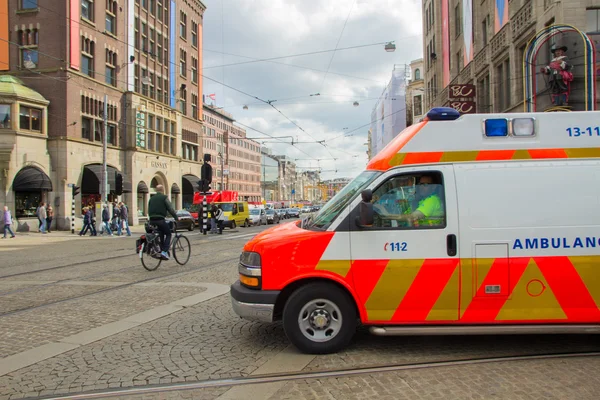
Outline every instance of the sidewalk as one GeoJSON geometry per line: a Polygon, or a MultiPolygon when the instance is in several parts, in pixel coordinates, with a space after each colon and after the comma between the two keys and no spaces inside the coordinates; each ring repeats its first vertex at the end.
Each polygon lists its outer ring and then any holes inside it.
{"type": "MultiPolygon", "coordinates": [[[[112,237],[107,235],[100,235],[98,230],[98,236],[90,236],[89,233],[85,236],[78,236],[79,230],[75,230],[73,235],[70,230],[68,231],[57,231],[53,230],[51,233],[43,234],[37,231],[29,232],[16,232],[16,237],[11,239],[9,234],[6,239],[1,239],[2,235],[0,235],[0,252],[14,250],[18,250],[37,245],[61,242],[72,240],[107,239],[117,239],[126,238],[126,231],[123,229],[123,236],[117,236],[115,233],[112,237]]],[[[144,225],[137,225],[129,227],[133,237],[139,235],[144,232],[144,225]]]]}

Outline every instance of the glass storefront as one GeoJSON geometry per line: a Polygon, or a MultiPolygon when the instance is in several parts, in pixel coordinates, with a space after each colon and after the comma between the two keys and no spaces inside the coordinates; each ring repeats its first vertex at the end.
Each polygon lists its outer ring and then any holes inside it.
{"type": "Polygon", "coordinates": [[[33,191],[29,192],[15,192],[15,218],[36,218],[36,212],[37,208],[42,201],[43,197],[43,192],[39,191],[33,191]]]}
{"type": "Polygon", "coordinates": [[[144,193],[138,193],[137,196],[137,205],[138,217],[142,217],[146,215],[146,208],[147,204],[146,199],[146,194],[144,193]]]}

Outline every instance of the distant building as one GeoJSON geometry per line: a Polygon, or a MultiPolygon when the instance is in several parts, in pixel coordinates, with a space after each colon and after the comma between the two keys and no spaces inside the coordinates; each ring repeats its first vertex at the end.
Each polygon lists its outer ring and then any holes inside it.
{"type": "Polygon", "coordinates": [[[280,165],[279,160],[273,157],[270,149],[266,147],[261,147],[261,176],[262,198],[266,201],[281,201],[280,190],[280,165]]]}
{"type": "Polygon", "coordinates": [[[407,127],[419,121],[424,115],[424,93],[423,64],[423,58],[411,61],[410,68],[411,77],[408,83],[406,91],[406,111],[407,127]]]}

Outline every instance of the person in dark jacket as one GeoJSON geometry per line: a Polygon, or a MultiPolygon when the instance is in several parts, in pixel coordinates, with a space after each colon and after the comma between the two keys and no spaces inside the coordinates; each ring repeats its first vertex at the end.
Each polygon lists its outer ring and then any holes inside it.
{"type": "Polygon", "coordinates": [[[124,224],[127,234],[127,236],[131,236],[131,233],[128,221],[128,209],[126,205],[123,201],[119,203],[120,213],[121,223],[119,226],[119,235],[121,235],[122,224],[123,226],[124,224]]]}
{"type": "Polygon", "coordinates": [[[95,227],[93,223],[93,214],[91,210],[87,207],[83,208],[84,214],[84,225],[82,229],[79,234],[80,236],[84,236],[87,232],[89,229],[91,232],[91,236],[95,236],[97,235],[95,227]]]}
{"type": "Polygon", "coordinates": [[[156,194],[150,198],[148,205],[149,222],[157,227],[159,231],[162,245],[162,250],[161,254],[162,258],[168,260],[169,256],[168,252],[170,245],[171,235],[171,230],[165,219],[168,214],[171,214],[177,223],[179,219],[176,212],[170,202],[168,198],[164,193],[164,187],[161,185],[156,185],[156,194]]]}
{"type": "Polygon", "coordinates": [[[107,233],[111,236],[113,236],[112,230],[111,230],[109,225],[110,219],[110,214],[108,208],[106,204],[103,204],[102,217],[102,226],[107,233]]]}

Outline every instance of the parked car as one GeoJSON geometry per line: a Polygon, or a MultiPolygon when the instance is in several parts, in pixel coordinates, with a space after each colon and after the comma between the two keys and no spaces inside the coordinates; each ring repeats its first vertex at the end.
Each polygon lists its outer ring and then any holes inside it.
{"type": "Polygon", "coordinates": [[[277,225],[280,221],[280,216],[277,210],[271,209],[267,209],[266,212],[267,224],[273,224],[277,223],[277,225]]]}
{"type": "MultiPolygon", "coordinates": [[[[195,223],[194,218],[191,213],[185,210],[176,211],[178,218],[177,224],[176,228],[177,230],[186,229],[190,231],[193,231],[195,227],[195,223]]],[[[170,216],[164,219],[167,221],[174,221],[174,217],[170,216]]]]}
{"type": "Polygon", "coordinates": [[[188,211],[191,215],[194,220],[195,224],[198,225],[199,223],[199,219],[198,221],[199,216],[199,212],[201,205],[199,204],[192,204],[192,205],[188,207],[186,211],[188,211]]]}
{"type": "Polygon", "coordinates": [[[253,226],[265,224],[265,226],[268,222],[267,221],[267,215],[264,209],[255,208],[250,210],[249,214],[250,222],[253,226]]]}
{"type": "Polygon", "coordinates": [[[290,218],[298,218],[300,215],[300,210],[297,208],[293,208],[289,209],[289,214],[290,218]]]}
{"type": "Polygon", "coordinates": [[[310,206],[305,206],[301,209],[301,213],[311,213],[312,211],[312,207],[310,206]]]}

